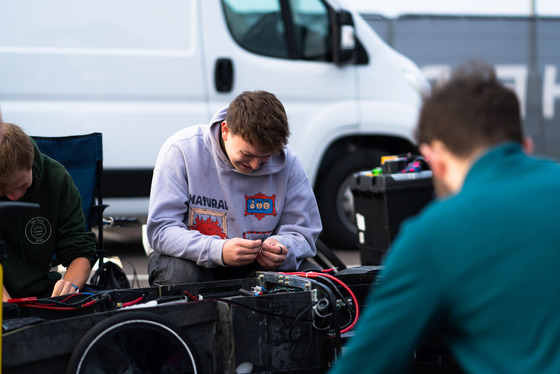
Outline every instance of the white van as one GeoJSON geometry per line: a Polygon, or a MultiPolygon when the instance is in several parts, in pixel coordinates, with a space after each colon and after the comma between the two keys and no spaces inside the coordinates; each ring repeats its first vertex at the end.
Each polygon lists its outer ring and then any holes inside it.
{"type": "Polygon", "coordinates": [[[261,89],[273,92],[285,105],[291,126],[290,145],[297,151],[315,189],[325,228],[324,237],[333,247],[351,247],[356,239],[355,226],[351,221],[348,183],[353,172],[377,166],[380,155],[414,151],[412,133],[421,100],[420,92],[428,86],[418,68],[410,61],[387,46],[357,12],[344,8],[343,1],[325,0],[48,0],[0,0],[0,103],[4,120],[18,124],[30,135],[52,136],[102,132],[104,139],[104,195],[110,204],[107,215],[147,214],[147,200],[153,167],[159,150],[165,139],[180,128],[209,121],[213,113],[243,91],[261,89]]]}

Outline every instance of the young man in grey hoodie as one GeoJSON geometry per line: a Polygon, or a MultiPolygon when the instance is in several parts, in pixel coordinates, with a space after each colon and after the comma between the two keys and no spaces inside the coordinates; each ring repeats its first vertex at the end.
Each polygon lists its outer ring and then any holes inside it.
{"type": "Polygon", "coordinates": [[[291,271],[300,270],[310,264],[306,259],[316,254],[315,242],[322,228],[318,208],[310,183],[298,158],[287,142],[290,131],[284,107],[274,95],[265,91],[246,91],[235,98],[229,106],[217,112],[208,125],[197,125],[178,131],[165,142],[158,156],[152,182],[147,230],[149,242],[154,250],[150,256],[148,268],[150,284],[175,284],[244,277],[253,270],[270,270],[291,271]]]}

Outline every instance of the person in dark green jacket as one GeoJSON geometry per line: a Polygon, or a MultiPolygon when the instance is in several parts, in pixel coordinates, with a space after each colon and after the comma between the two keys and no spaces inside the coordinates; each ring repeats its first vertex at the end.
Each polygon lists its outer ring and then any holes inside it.
{"type": "Polygon", "coordinates": [[[560,167],[557,163],[528,156],[532,147],[523,134],[518,100],[514,93],[499,82],[492,67],[481,64],[469,64],[460,68],[446,84],[436,87],[425,101],[420,114],[416,135],[422,153],[429,161],[439,196],[418,215],[405,222],[385,259],[381,284],[374,287],[345,354],[330,373],[404,373],[411,363],[414,349],[428,333],[437,333],[444,341],[465,373],[560,373],[560,298],[558,292],[560,281],[560,167]]]}
{"type": "Polygon", "coordinates": [[[9,200],[41,204],[39,209],[11,216],[6,222],[4,233],[5,248],[3,301],[13,298],[54,296],[75,293],[82,289],[89,276],[96,248],[94,233],[85,230],[85,220],[81,207],[81,199],[78,191],[66,169],[58,162],[40,152],[33,140],[17,125],[4,123],[5,134],[0,147],[0,200],[9,200]],[[63,279],[60,273],[51,270],[51,262],[54,254],[66,269],[63,279]]]}

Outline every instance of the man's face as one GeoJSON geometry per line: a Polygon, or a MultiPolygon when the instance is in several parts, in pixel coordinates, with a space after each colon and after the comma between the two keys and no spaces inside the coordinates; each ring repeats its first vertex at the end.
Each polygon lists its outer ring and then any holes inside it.
{"type": "Polygon", "coordinates": [[[437,197],[442,198],[443,198],[450,195],[454,192],[453,191],[443,178],[440,178],[434,175],[433,176],[433,183],[434,191],[437,197]]]}
{"type": "Polygon", "coordinates": [[[272,152],[263,152],[248,142],[238,135],[234,135],[230,132],[225,120],[222,124],[221,134],[226,154],[236,170],[244,174],[248,174],[259,169],[261,165],[268,161],[272,157],[272,152]]]}
{"type": "Polygon", "coordinates": [[[23,197],[31,185],[33,179],[31,170],[23,170],[16,174],[16,175],[12,182],[7,186],[5,191],[0,191],[1,195],[4,196],[13,201],[16,201],[23,197]]]}

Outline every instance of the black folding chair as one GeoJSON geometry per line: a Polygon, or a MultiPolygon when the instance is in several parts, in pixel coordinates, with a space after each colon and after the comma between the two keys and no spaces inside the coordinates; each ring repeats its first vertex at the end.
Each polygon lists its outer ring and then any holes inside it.
{"type": "Polygon", "coordinates": [[[103,158],[102,133],[90,133],[92,134],[55,137],[32,136],[42,153],[61,163],[68,171],[79,191],[82,201],[82,208],[86,221],[86,231],[94,227],[98,227],[96,258],[98,262],[98,269],[90,280],[91,284],[102,289],[127,288],[131,287],[122,269],[110,261],[104,262],[105,252],[103,240],[103,212],[108,205],[103,204],[101,189],[102,184],[103,158]]]}

